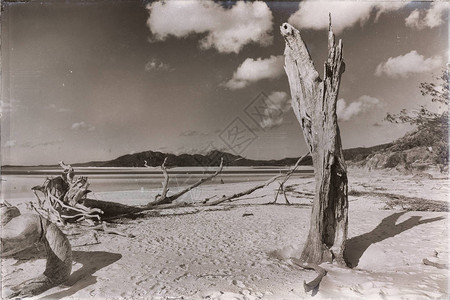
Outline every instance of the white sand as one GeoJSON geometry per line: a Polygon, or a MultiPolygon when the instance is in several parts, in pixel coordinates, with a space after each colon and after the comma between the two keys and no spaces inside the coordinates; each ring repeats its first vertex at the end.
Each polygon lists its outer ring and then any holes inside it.
{"type": "MultiPolygon", "coordinates": [[[[303,280],[309,280],[316,276],[314,272],[301,270],[290,262],[289,257],[298,257],[308,233],[311,197],[293,192],[287,193],[293,205],[261,205],[273,200],[276,183],[237,202],[216,207],[179,209],[161,211],[160,215],[130,220],[123,224],[112,224],[116,229],[137,236],[132,238],[102,233],[85,232],[70,237],[74,253],[73,273],[66,286],[54,287],[35,299],[289,299],[310,298],[303,290],[303,280]],[[87,243],[94,243],[96,239],[101,243],[87,246],[78,246],[87,243]]],[[[404,212],[397,210],[385,210],[385,197],[369,195],[350,196],[348,249],[353,263],[359,260],[358,267],[351,269],[329,264],[321,264],[329,272],[324,278],[315,299],[329,298],[386,299],[448,299],[448,271],[422,264],[423,257],[448,264],[448,212],[404,212]],[[439,258],[432,258],[436,250],[439,258]]],[[[443,201],[448,201],[448,180],[416,178],[385,172],[368,173],[360,170],[350,170],[349,190],[387,193],[443,201]]],[[[19,260],[14,258],[2,259],[3,284],[6,288],[38,275],[45,269],[45,259],[37,253],[27,253],[19,260]]],[[[187,201],[239,191],[254,185],[251,181],[246,183],[205,186],[186,196],[182,201],[187,201]]],[[[111,193],[95,193],[98,198],[142,205],[153,193],[115,192],[111,193]]],[[[294,186],[296,192],[314,192],[313,178],[294,178],[287,183],[294,186]]]]}

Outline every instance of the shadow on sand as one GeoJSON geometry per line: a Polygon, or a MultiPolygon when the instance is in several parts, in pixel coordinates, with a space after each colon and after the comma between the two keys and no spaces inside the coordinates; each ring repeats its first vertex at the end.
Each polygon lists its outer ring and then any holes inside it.
{"type": "Polygon", "coordinates": [[[346,244],[345,258],[350,268],[353,268],[357,266],[363,254],[368,248],[371,245],[397,235],[416,226],[445,219],[443,216],[421,220],[422,216],[412,216],[408,219],[398,224],[396,222],[400,216],[407,212],[398,212],[400,213],[395,213],[383,219],[377,227],[370,232],[349,239],[346,244]]]}
{"type": "Polygon", "coordinates": [[[97,277],[92,275],[97,271],[119,260],[122,256],[121,254],[101,251],[94,251],[90,252],[80,251],[73,251],[73,261],[80,263],[83,265],[80,269],[72,273],[67,281],[60,287],[69,287],[68,289],[46,296],[41,299],[62,299],[70,296],[80,290],[97,282],[97,277]]]}

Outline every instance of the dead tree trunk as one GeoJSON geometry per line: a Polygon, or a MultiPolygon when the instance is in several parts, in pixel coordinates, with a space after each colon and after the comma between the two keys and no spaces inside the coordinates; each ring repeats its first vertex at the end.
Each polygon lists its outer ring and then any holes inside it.
{"type": "Polygon", "coordinates": [[[342,56],[342,40],[336,45],[330,21],[328,37],[328,58],[324,65],[324,79],[321,79],[313,64],[307,48],[298,30],[286,23],[281,26],[281,33],[285,39],[285,70],[287,74],[291,91],[293,110],[302,128],[305,139],[309,147],[315,170],[316,187],[309,232],[300,260],[308,263],[319,264],[323,262],[330,262],[334,259],[341,264],[345,264],[343,253],[347,236],[348,216],[347,176],[336,113],[336,106],[341,76],[345,67],[342,56]]]}

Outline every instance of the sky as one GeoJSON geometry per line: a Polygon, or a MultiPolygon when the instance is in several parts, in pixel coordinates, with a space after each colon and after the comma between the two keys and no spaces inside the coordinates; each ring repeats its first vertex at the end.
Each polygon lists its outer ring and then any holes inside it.
{"type": "Polygon", "coordinates": [[[70,163],[113,159],[121,155],[151,150],[172,153],[204,153],[216,149],[255,159],[275,159],[300,156],[307,151],[301,129],[290,106],[289,84],[283,68],[284,41],[278,29],[285,21],[299,29],[320,75],[327,52],[328,13],[332,15],[333,28],[337,38],[343,40],[346,69],[341,82],[337,111],[344,148],[365,147],[393,141],[414,128],[408,125],[383,122],[387,112],[395,113],[404,108],[411,110],[425,104],[431,108],[430,100],[420,94],[419,84],[440,74],[448,61],[449,4],[444,2],[370,1],[235,2],[191,1],[94,1],[3,3],[1,31],[2,54],[1,165],[25,165],[54,164],[61,160],[70,163]]]}

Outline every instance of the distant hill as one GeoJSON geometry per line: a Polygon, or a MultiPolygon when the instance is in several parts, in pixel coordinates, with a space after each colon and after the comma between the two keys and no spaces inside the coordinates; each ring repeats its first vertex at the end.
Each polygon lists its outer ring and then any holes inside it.
{"type": "MultiPolygon", "coordinates": [[[[393,142],[370,147],[358,147],[344,150],[344,158],[349,165],[372,168],[425,169],[431,166],[439,166],[445,169],[448,162],[448,131],[446,127],[429,127],[416,130],[393,142]]],[[[255,160],[222,151],[214,150],[205,155],[199,154],[182,154],[178,155],[156,151],[146,151],[138,153],[124,155],[108,161],[95,161],[71,164],[77,167],[143,167],[146,160],[149,166],[160,166],[167,156],[167,166],[171,167],[208,166],[218,166],[222,156],[225,166],[293,166],[299,157],[291,157],[275,160],[255,160]]],[[[312,160],[309,155],[300,165],[312,165],[312,160]]],[[[54,165],[44,167],[58,167],[54,165]]]]}
{"type": "MultiPolygon", "coordinates": [[[[380,169],[385,168],[410,169],[426,169],[432,166],[440,166],[444,168],[447,164],[448,160],[448,138],[446,132],[438,128],[428,128],[426,129],[416,130],[393,142],[370,147],[361,147],[348,149],[344,150],[344,157],[348,165],[380,169]]],[[[219,166],[220,158],[223,157],[225,166],[291,166],[295,164],[299,157],[291,157],[275,160],[255,160],[225,152],[214,150],[205,155],[199,154],[182,154],[178,155],[156,151],[146,151],[138,153],[124,155],[108,161],[94,161],[82,163],[73,163],[72,165],[76,167],[143,167],[146,160],[149,166],[157,167],[161,165],[165,157],[167,157],[167,166],[172,167],[207,166],[219,166]]],[[[312,165],[312,159],[308,155],[300,165],[312,165]]],[[[57,164],[49,166],[38,166],[41,167],[57,167],[57,164]]]]}
{"type": "MultiPolygon", "coordinates": [[[[283,166],[295,164],[298,158],[286,158],[278,160],[254,160],[245,158],[241,156],[215,150],[213,150],[205,155],[199,154],[183,154],[177,155],[169,153],[164,153],[156,151],[148,151],[137,153],[124,155],[109,161],[98,161],[83,163],[73,164],[73,166],[82,167],[90,166],[93,167],[143,167],[146,160],[149,166],[160,166],[162,163],[165,157],[167,157],[167,166],[187,167],[190,166],[218,166],[220,162],[220,158],[223,157],[225,166],[283,166]]],[[[307,157],[303,162],[302,165],[311,165],[312,163],[311,157],[307,157]]]]}
{"type": "MultiPolygon", "coordinates": [[[[372,169],[395,168],[399,170],[425,170],[431,167],[439,167],[441,172],[448,169],[448,126],[428,126],[409,133],[393,142],[366,148],[362,147],[348,149],[344,150],[344,158],[348,164],[372,169]]],[[[299,157],[293,157],[276,160],[254,160],[225,152],[214,150],[205,155],[197,154],[184,154],[178,155],[152,151],[148,151],[120,156],[114,160],[91,162],[73,165],[75,166],[118,167],[143,167],[146,160],[149,166],[160,166],[166,156],[168,157],[167,165],[180,167],[195,166],[219,166],[220,157],[223,157],[225,166],[293,166],[299,157]]],[[[313,165],[309,155],[300,165],[313,165]]]]}
{"type": "MultiPolygon", "coordinates": [[[[222,156],[224,160],[224,165],[229,166],[290,166],[295,164],[299,157],[293,157],[276,160],[256,160],[245,158],[239,155],[235,155],[230,153],[214,150],[205,155],[199,154],[183,154],[177,155],[169,153],[164,153],[156,151],[148,151],[137,153],[124,155],[112,160],[106,161],[96,161],[84,163],[73,164],[73,166],[82,167],[90,166],[93,167],[143,167],[146,160],[149,166],[157,167],[161,165],[165,157],[167,157],[167,166],[187,167],[190,166],[218,166],[222,156]]],[[[345,160],[350,161],[359,162],[364,160],[371,155],[386,148],[391,147],[393,143],[389,143],[367,148],[360,147],[344,150],[344,154],[345,160]]],[[[308,155],[300,165],[312,165],[312,159],[308,155]]]]}
{"type": "Polygon", "coordinates": [[[352,161],[355,165],[360,166],[367,167],[371,169],[394,168],[401,171],[424,170],[437,167],[442,172],[448,171],[449,154],[448,149],[448,127],[446,119],[442,125],[432,126],[425,126],[407,134],[392,143],[370,148],[374,151],[363,157],[353,155],[352,161]]]}
{"type": "MultiPolygon", "coordinates": [[[[146,160],[148,165],[156,167],[161,165],[165,157],[167,157],[167,166],[172,167],[207,166],[218,166],[220,162],[220,158],[223,157],[225,166],[291,166],[295,164],[299,157],[291,157],[275,160],[255,160],[242,157],[242,156],[216,150],[213,150],[205,155],[199,154],[183,154],[177,155],[170,153],[165,153],[157,151],[147,151],[131,154],[124,155],[112,160],[104,161],[95,161],[80,163],[71,163],[75,167],[143,167],[146,160]]],[[[389,143],[370,147],[361,147],[348,149],[344,150],[344,157],[346,161],[350,163],[363,164],[365,160],[371,157],[375,154],[385,150],[394,145],[394,143],[389,143]]],[[[312,160],[310,156],[307,156],[300,165],[312,166],[312,160]]],[[[59,167],[55,164],[53,165],[41,165],[33,167],[59,167]]],[[[22,166],[3,165],[4,168],[13,167],[26,167],[22,166]]]]}

